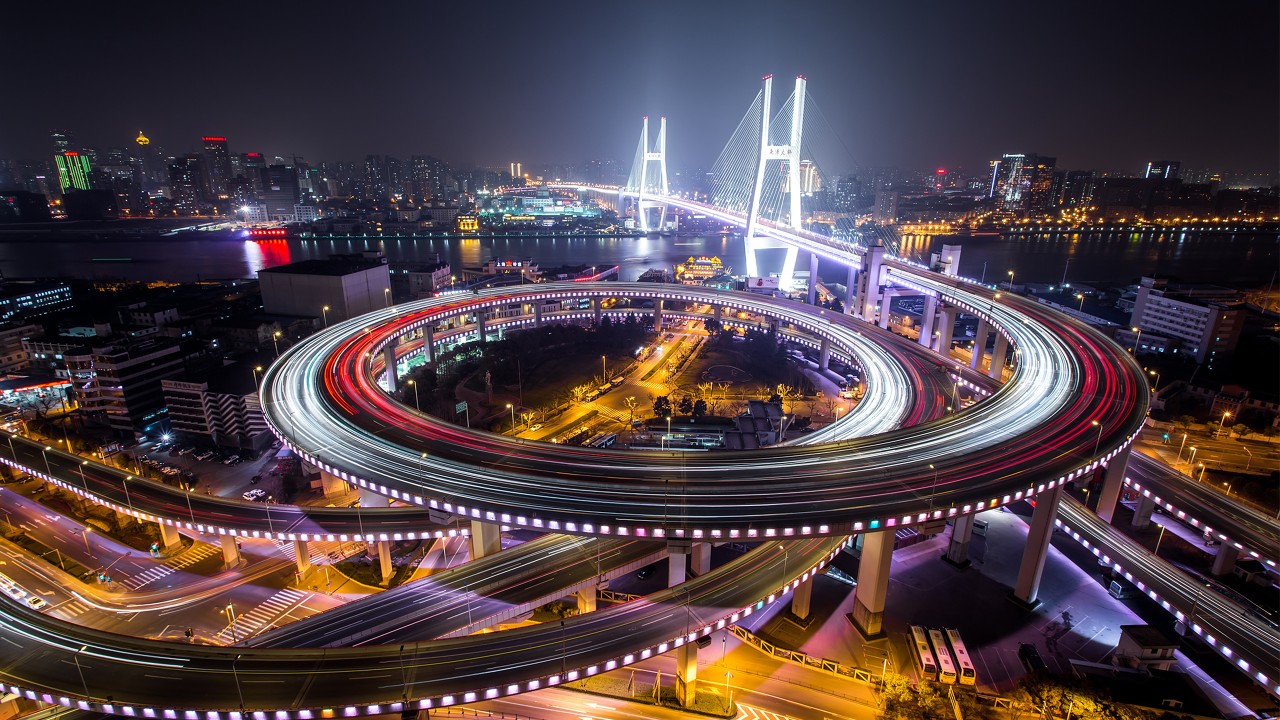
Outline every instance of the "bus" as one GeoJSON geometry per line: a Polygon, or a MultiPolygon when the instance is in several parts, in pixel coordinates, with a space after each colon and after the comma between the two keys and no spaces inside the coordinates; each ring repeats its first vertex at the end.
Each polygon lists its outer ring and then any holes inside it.
{"type": "Polygon", "coordinates": [[[926,678],[937,681],[938,671],[934,656],[929,644],[926,632],[921,626],[911,626],[910,631],[915,647],[914,658],[922,679],[926,678]]]}
{"type": "Polygon", "coordinates": [[[588,447],[606,448],[612,446],[616,441],[617,437],[616,433],[598,432],[582,444],[588,447]]]}
{"type": "Polygon", "coordinates": [[[948,648],[942,632],[936,629],[929,629],[928,634],[935,653],[939,674],[939,680],[946,684],[955,684],[957,680],[957,674],[948,648]]]}
{"type": "Polygon", "coordinates": [[[952,653],[957,670],[959,685],[976,685],[976,671],[969,655],[963,643],[959,632],[955,629],[946,629],[945,633],[952,653]]]}

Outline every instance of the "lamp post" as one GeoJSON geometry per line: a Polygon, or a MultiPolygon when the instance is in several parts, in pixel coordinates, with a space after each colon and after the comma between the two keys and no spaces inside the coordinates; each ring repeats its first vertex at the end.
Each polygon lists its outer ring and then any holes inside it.
{"type": "Polygon", "coordinates": [[[1079,303],[1078,309],[1082,314],[1083,302],[1085,296],[1078,292],[1075,296],[1079,303]]]}
{"type": "Polygon", "coordinates": [[[1151,387],[1151,391],[1153,394],[1157,393],[1158,386],[1160,381],[1160,373],[1155,371],[1148,371],[1148,374],[1155,377],[1155,380],[1151,387]]]}
{"type": "Polygon", "coordinates": [[[50,466],[47,455],[47,451],[53,450],[52,446],[48,446],[46,445],[42,451],[42,455],[46,466],[47,475],[51,478],[52,474],[50,466]]]}
{"type": "Polygon", "coordinates": [[[391,292],[390,288],[384,288],[384,293],[385,307],[389,307],[391,303],[391,292]]]}
{"type": "Polygon", "coordinates": [[[1198,482],[1203,483],[1203,478],[1207,468],[1206,463],[1202,462],[1198,464],[1200,468],[1200,473],[1198,478],[1198,482]]]}
{"type": "Polygon", "coordinates": [[[1194,470],[1194,460],[1197,449],[1194,445],[1191,448],[1191,453],[1188,460],[1188,473],[1189,475],[1193,474],[1194,470]]]}
{"type": "Polygon", "coordinates": [[[1158,556],[1158,551],[1166,528],[1163,524],[1155,523],[1160,526],[1160,531],[1153,551],[1153,555],[1158,556]]]}
{"type": "Polygon", "coordinates": [[[931,462],[928,467],[933,471],[933,480],[931,488],[931,492],[929,502],[929,516],[932,517],[932,510],[935,494],[936,496],[936,488],[939,471],[931,462]]]}
{"type": "Polygon", "coordinates": [[[413,387],[415,400],[415,409],[420,410],[419,396],[418,389],[416,382],[414,379],[407,380],[407,384],[413,387]]]}
{"type": "Polygon", "coordinates": [[[672,416],[666,416],[667,428],[667,432],[663,439],[663,444],[665,447],[665,442],[670,442],[672,416]]]}
{"type": "MultiPolygon", "coordinates": [[[[235,682],[241,710],[243,713],[244,705],[244,700],[236,668],[236,664],[241,657],[238,653],[233,660],[232,665],[233,675],[235,682]]],[[[234,621],[233,623],[233,637],[234,635],[234,621]]],[[[228,609],[232,606],[228,605],[228,609]]]]}
{"type": "Polygon", "coordinates": [[[189,511],[189,515],[194,526],[195,520],[191,502],[190,497],[191,491],[189,488],[185,490],[185,495],[189,511]]]}
{"type": "Polygon", "coordinates": [[[606,356],[601,354],[602,368],[602,381],[607,381],[608,379],[607,369],[606,362],[606,356]]]}
{"type": "Polygon", "coordinates": [[[258,389],[258,373],[264,369],[260,365],[253,368],[253,375],[255,390],[256,392],[258,389]]]}
{"type": "Polygon", "coordinates": [[[324,327],[327,327],[327,313],[331,307],[325,304],[322,308],[322,312],[324,327]]]}
{"type": "Polygon", "coordinates": [[[126,499],[126,503],[130,511],[132,512],[132,507],[128,489],[127,484],[128,480],[134,479],[131,475],[125,478],[122,482],[122,485],[126,499]]]}
{"type": "Polygon", "coordinates": [[[1139,351],[1140,345],[1140,339],[1142,331],[1140,327],[1131,327],[1131,330],[1135,332],[1136,334],[1135,342],[1133,350],[1133,354],[1136,356],[1139,351]]]}
{"type": "Polygon", "coordinates": [[[87,486],[87,482],[84,470],[84,466],[88,464],[89,460],[84,460],[78,465],[78,469],[82,482],[82,486],[87,494],[89,492],[87,486]]]}
{"type": "Polygon", "coordinates": [[[86,548],[86,550],[90,557],[92,562],[96,565],[96,557],[93,552],[86,535],[92,532],[92,528],[87,526],[82,526],[81,531],[86,548]]]}
{"type": "Polygon", "coordinates": [[[280,357],[279,356],[278,341],[281,336],[281,331],[274,331],[272,338],[273,342],[273,346],[275,353],[276,358],[280,357]]]}
{"type": "Polygon", "coordinates": [[[516,429],[516,422],[515,418],[514,407],[512,403],[507,403],[506,408],[510,411],[511,417],[511,431],[514,436],[516,429]]]}
{"type": "Polygon", "coordinates": [[[73,654],[73,658],[77,671],[82,682],[82,687],[86,698],[92,700],[87,688],[87,684],[81,667],[78,661],[78,655],[87,648],[87,645],[83,645],[73,654]]]}
{"type": "Polygon", "coordinates": [[[1229,482],[1224,482],[1224,484],[1226,488],[1226,496],[1229,497],[1231,492],[1231,483],[1229,482]]]}
{"type": "Polygon", "coordinates": [[[1231,416],[1229,411],[1224,411],[1221,419],[1218,432],[1215,436],[1221,435],[1224,429],[1225,419],[1231,416]]]}
{"type": "Polygon", "coordinates": [[[224,613],[227,615],[232,632],[233,638],[233,643],[238,641],[236,623],[236,618],[232,604],[228,603],[224,609],[224,613]]]}
{"type": "Polygon", "coordinates": [[[1098,433],[1093,451],[1093,457],[1096,461],[1103,431],[1103,427],[1096,419],[1090,422],[1094,426],[1098,427],[1098,433]]]}
{"type": "Polygon", "coordinates": [[[1011,293],[1014,289],[1014,282],[1015,272],[1012,268],[1006,272],[1009,277],[1009,289],[1011,293]]]}

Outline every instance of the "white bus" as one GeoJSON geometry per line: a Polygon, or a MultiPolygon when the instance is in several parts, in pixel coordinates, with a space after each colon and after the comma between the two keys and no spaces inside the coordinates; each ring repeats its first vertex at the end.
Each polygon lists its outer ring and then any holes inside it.
{"type": "Polygon", "coordinates": [[[617,438],[616,433],[601,432],[594,435],[582,444],[587,447],[609,447],[613,445],[617,438]]]}
{"type": "Polygon", "coordinates": [[[939,671],[939,681],[946,684],[955,684],[957,680],[957,673],[948,648],[942,632],[936,629],[929,629],[928,634],[933,647],[939,671]]]}
{"type": "Polygon", "coordinates": [[[938,669],[928,639],[926,632],[921,626],[911,626],[910,631],[915,648],[914,658],[922,679],[926,678],[936,681],[938,676],[938,669]]]}
{"type": "Polygon", "coordinates": [[[964,685],[976,685],[976,672],[971,659],[963,643],[959,632],[955,629],[946,629],[946,636],[951,649],[958,674],[959,684],[964,685]]]}

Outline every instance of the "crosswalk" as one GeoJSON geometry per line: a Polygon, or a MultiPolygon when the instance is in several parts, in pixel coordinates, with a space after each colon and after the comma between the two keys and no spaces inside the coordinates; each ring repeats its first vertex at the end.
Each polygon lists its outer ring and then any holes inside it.
{"type": "Polygon", "coordinates": [[[64,619],[70,620],[83,614],[91,609],[80,601],[70,600],[54,606],[51,613],[64,619]]]}
{"type": "Polygon", "coordinates": [[[220,550],[211,545],[196,542],[190,549],[176,557],[170,559],[121,582],[123,586],[129,590],[138,590],[185,567],[193,565],[206,559],[221,554],[220,550]]]}
{"type": "Polygon", "coordinates": [[[284,589],[275,594],[249,612],[236,616],[234,627],[230,624],[215,636],[216,641],[225,645],[251,637],[268,628],[282,615],[291,610],[307,597],[308,593],[292,589],[284,589]]]}
{"type": "MultiPolygon", "coordinates": [[[[317,565],[331,563],[337,560],[357,554],[365,550],[365,543],[345,542],[312,541],[307,543],[308,555],[311,565],[317,565]]],[[[272,541],[282,555],[292,561],[296,562],[297,556],[295,545],[292,541],[283,541],[274,538],[272,541]]]]}
{"type": "Polygon", "coordinates": [[[790,716],[779,714],[759,708],[739,703],[737,706],[739,713],[735,716],[734,720],[796,720],[790,716]]]}

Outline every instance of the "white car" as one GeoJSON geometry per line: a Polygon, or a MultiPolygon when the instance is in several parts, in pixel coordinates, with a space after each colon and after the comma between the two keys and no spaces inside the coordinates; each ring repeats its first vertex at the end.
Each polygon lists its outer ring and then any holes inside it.
{"type": "Polygon", "coordinates": [[[47,602],[41,598],[34,596],[29,596],[26,601],[28,605],[34,609],[39,610],[47,606],[47,602]]]}
{"type": "Polygon", "coordinates": [[[529,426],[528,431],[533,432],[537,431],[543,428],[543,424],[534,424],[529,426]]]}
{"type": "Polygon", "coordinates": [[[259,488],[255,488],[247,491],[241,495],[245,500],[252,501],[256,501],[266,496],[267,494],[265,490],[259,488]]]}

